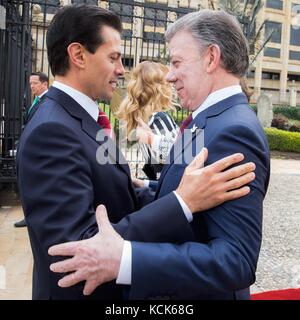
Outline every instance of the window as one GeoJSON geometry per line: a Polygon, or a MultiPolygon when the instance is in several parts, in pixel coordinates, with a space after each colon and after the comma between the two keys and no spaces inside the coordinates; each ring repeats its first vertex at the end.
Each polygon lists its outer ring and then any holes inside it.
{"type": "Polygon", "coordinates": [[[133,66],[134,59],[131,57],[123,57],[122,60],[123,66],[126,68],[131,69],[133,66]]]}
{"type": "Polygon", "coordinates": [[[163,42],[164,40],[164,33],[154,32],[144,32],[144,40],[148,40],[156,42],[163,42]]]}
{"type": "Polygon", "coordinates": [[[280,78],[280,73],[268,72],[262,72],[262,79],[269,80],[279,80],[280,78]]]}
{"type": "Polygon", "coordinates": [[[274,48],[268,48],[268,47],[264,49],[264,56],[272,57],[276,58],[280,58],[280,49],[274,48]]]}
{"type": "Polygon", "coordinates": [[[269,8],[280,10],[284,9],[283,8],[283,1],[281,0],[267,0],[266,3],[266,7],[269,8]]]}
{"type": "Polygon", "coordinates": [[[255,76],[255,70],[249,70],[247,73],[247,78],[254,78],[255,76]]]}
{"type": "Polygon", "coordinates": [[[134,13],[133,11],[134,7],[133,4],[130,3],[134,1],[129,1],[127,0],[125,4],[125,1],[121,2],[112,2],[114,1],[109,2],[109,9],[114,12],[120,17],[122,22],[128,23],[132,23],[133,21],[133,17],[134,13]]]}
{"type": "Polygon", "coordinates": [[[96,0],[72,0],[72,4],[85,4],[94,5],[98,5],[98,1],[96,0]]]}
{"type": "Polygon", "coordinates": [[[144,24],[149,26],[160,27],[166,28],[167,16],[167,10],[162,10],[154,8],[146,7],[145,6],[144,13],[144,24]]]}
{"type": "Polygon", "coordinates": [[[272,32],[272,35],[270,41],[270,42],[277,43],[281,43],[281,34],[282,24],[280,23],[269,21],[267,21],[265,25],[265,38],[269,37],[269,36],[272,32]]]}
{"type": "Polygon", "coordinates": [[[164,42],[164,33],[167,25],[167,21],[168,15],[167,6],[163,4],[159,4],[145,3],[144,13],[143,36],[144,40],[149,40],[155,42],[164,42]]]}
{"type": "Polygon", "coordinates": [[[300,46],[300,28],[296,28],[292,26],[291,25],[290,32],[290,43],[291,45],[300,46]]]}
{"type": "Polygon", "coordinates": [[[129,40],[127,39],[131,40],[132,36],[132,30],[128,29],[123,29],[122,31],[121,38],[124,40],[129,40]]]}
{"type": "Polygon", "coordinates": [[[300,51],[289,51],[289,59],[292,60],[299,60],[300,62],[300,51]]]}
{"type": "Polygon", "coordinates": [[[39,4],[43,12],[45,13],[45,6],[46,8],[46,13],[51,14],[55,14],[58,10],[60,7],[60,1],[58,0],[49,0],[45,2],[45,0],[35,0],[35,2],[33,3],[39,4]]]}
{"type": "Polygon", "coordinates": [[[177,7],[179,8],[175,10],[175,11],[177,15],[177,19],[178,19],[187,14],[191,12],[195,11],[195,9],[182,7],[177,7]]]}
{"type": "Polygon", "coordinates": [[[288,74],[288,81],[294,81],[292,80],[299,82],[300,82],[300,75],[292,74],[288,74]]]}

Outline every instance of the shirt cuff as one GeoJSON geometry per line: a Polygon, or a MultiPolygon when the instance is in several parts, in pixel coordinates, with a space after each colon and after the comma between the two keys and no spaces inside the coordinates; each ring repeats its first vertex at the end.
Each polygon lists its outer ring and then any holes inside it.
{"type": "Polygon", "coordinates": [[[160,151],[159,150],[159,148],[161,141],[162,137],[158,135],[154,135],[153,142],[152,140],[151,148],[156,152],[160,151]]]}
{"type": "Polygon", "coordinates": [[[125,240],[124,242],[122,256],[118,276],[116,280],[116,284],[129,285],[131,285],[132,264],[132,249],[131,242],[125,240]]]}
{"type": "Polygon", "coordinates": [[[192,213],[189,208],[181,197],[182,196],[180,196],[175,192],[177,191],[173,191],[179,202],[186,217],[188,221],[188,222],[192,222],[193,221],[193,217],[192,213]]]}
{"type": "Polygon", "coordinates": [[[149,187],[149,185],[150,181],[146,179],[143,180],[144,184],[144,187],[149,187]]]}

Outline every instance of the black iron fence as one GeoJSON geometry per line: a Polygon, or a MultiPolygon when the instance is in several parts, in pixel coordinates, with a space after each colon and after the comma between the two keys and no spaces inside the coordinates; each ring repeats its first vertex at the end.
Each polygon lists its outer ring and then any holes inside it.
{"type": "MultiPolygon", "coordinates": [[[[50,85],[52,81],[47,59],[46,44],[46,34],[48,26],[54,15],[61,6],[61,0],[0,0],[0,113],[0,184],[7,182],[14,182],[16,178],[15,162],[16,148],[22,129],[24,115],[32,100],[29,84],[29,77],[31,72],[42,71],[49,75],[50,85]]],[[[90,0],[83,1],[73,0],[72,4],[84,3],[95,4],[116,12],[121,18],[123,25],[122,43],[123,63],[128,71],[143,60],[151,60],[164,62],[168,61],[164,39],[164,32],[167,26],[181,16],[189,12],[200,9],[200,6],[194,7],[181,7],[179,0],[176,6],[169,4],[166,0],[159,3],[151,1],[142,2],[127,0],[104,1],[90,0]]],[[[113,114],[111,110],[115,110],[125,93],[121,88],[114,98],[110,110],[108,105],[104,105],[104,109],[112,120],[113,114]]],[[[133,166],[138,167],[139,151],[133,150],[127,157],[129,161],[137,162],[133,166]]],[[[183,118],[182,110],[172,114],[179,121],[183,118]]],[[[124,79],[120,86],[125,88],[126,84],[124,79]]],[[[118,121],[113,121],[117,125],[118,121]]]]}

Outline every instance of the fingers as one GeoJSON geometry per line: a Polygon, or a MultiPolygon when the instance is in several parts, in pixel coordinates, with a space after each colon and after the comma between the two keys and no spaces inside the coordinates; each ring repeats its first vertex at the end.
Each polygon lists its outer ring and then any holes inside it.
{"type": "Polygon", "coordinates": [[[58,285],[63,288],[66,288],[74,285],[84,280],[85,280],[85,278],[80,276],[80,273],[78,272],[74,272],[66,276],[59,280],[58,285]]]}
{"type": "Polygon", "coordinates": [[[78,241],[72,241],[74,242],[70,242],[52,246],[48,249],[48,254],[52,256],[74,256],[75,254],[78,243],[78,241]]]}
{"type": "Polygon", "coordinates": [[[103,205],[99,205],[96,210],[96,219],[98,226],[98,228],[101,233],[102,234],[111,230],[112,228],[109,219],[108,219],[106,207],[103,205]]]}
{"type": "Polygon", "coordinates": [[[199,154],[196,155],[196,156],[193,160],[187,167],[187,171],[191,171],[195,169],[198,169],[203,167],[205,162],[206,161],[208,156],[208,152],[207,148],[204,147],[199,154]]]}
{"type": "Polygon", "coordinates": [[[244,174],[244,175],[237,178],[231,180],[225,183],[225,190],[228,191],[235,189],[237,189],[249,183],[255,179],[255,173],[253,172],[249,172],[251,173],[244,174]]]}
{"type": "Polygon", "coordinates": [[[221,172],[225,170],[227,168],[237,163],[242,161],[244,159],[244,155],[240,153],[237,153],[221,159],[210,165],[206,167],[207,170],[212,173],[221,172]]]}
{"type": "Polygon", "coordinates": [[[254,171],[256,167],[255,164],[256,163],[250,162],[249,163],[243,164],[230,169],[223,172],[221,174],[222,179],[224,179],[224,181],[233,179],[237,177],[241,176],[247,173],[254,171]]]}
{"type": "Polygon", "coordinates": [[[77,269],[78,267],[78,266],[75,259],[73,258],[57,262],[50,265],[50,270],[57,273],[64,273],[73,271],[77,269]]]}
{"type": "Polygon", "coordinates": [[[102,283],[98,283],[95,281],[86,281],[83,292],[84,295],[89,295],[93,293],[93,291],[102,283]]]}
{"type": "Polygon", "coordinates": [[[150,127],[140,118],[138,118],[137,121],[140,126],[144,129],[148,131],[150,130],[151,131],[150,127]]]}
{"type": "Polygon", "coordinates": [[[224,201],[228,201],[237,199],[242,197],[245,196],[250,193],[250,187],[246,186],[245,187],[227,192],[225,195],[224,201]]]}

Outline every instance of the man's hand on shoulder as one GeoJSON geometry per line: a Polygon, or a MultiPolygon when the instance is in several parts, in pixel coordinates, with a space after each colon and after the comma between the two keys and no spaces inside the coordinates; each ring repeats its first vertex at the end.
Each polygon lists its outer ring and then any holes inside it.
{"type": "Polygon", "coordinates": [[[61,287],[69,287],[85,280],[86,281],[83,293],[85,295],[90,295],[100,284],[116,279],[119,271],[122,255],[124,241],[122,237],[114,230],[109,222],[105,206],[101,205],[97,207],[96,215],[99,231],[95,236],[89,239],[85,240],[66,243],[61,244],[50,247],[48,251],[49,255],[54,256],[72,256],[72,258],[52,264],[50,267],[51,271],[59,273],[67,273],[72,272],[61,279],[57,284],[61,287]]]}
{"type": "Polygon", "coordinates": [[[242,161],[244,158],[243,154],[238,153],[221,159],[210,165],[203,167],[208,155],[208,150],[204,147],[202,150],[186,168],[180,183],[176,191],[182,198],[193,213],[201,211],[204,211],[217,206],[227,201],[236,199],[246,195],[250,192],[250,187],[246,185],[255,179],[255,164],[251,162],[233,167],[229,169],[228,168],[242,161]]]}

